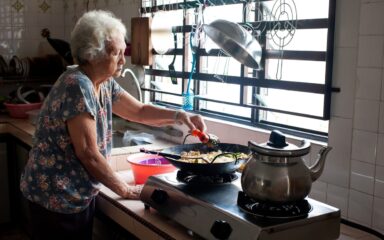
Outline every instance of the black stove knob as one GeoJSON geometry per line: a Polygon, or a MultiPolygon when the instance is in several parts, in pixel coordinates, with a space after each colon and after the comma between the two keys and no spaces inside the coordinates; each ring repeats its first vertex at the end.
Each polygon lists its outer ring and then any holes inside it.
{"type": "Polygon", "coordinates": [[[210,230],[214,237],[215,237],[218,239],[223,240],[228,239],[232,231],[230,224],[223,220],[216,220],[213,224],[210,230]]]}
{"type": "Polygon", "coordinates": [[[156,189],[152,192],[151,197],[151,198],[155,203],[159,204],[162,204],[166,202],[169,197],[167,193],[165,193],[167,192],[161,189],[156,189]]]}

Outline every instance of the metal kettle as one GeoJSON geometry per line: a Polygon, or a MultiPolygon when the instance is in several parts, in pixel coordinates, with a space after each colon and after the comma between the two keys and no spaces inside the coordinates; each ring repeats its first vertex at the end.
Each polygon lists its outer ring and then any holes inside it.
{"type": "Polygon", "coordinates": [[[298,146],[286,142],[285,137],[280,131],[275,130],[271,132],[268,143],[258,144],[250,140],[248,146],[252,152],[252,156],[247,162],[242,173],[241,180],[241,186],[246,195],[256,200],[262,201],[283,202],[291,202],[304,199],[310,192],[312,183],[319,178],[323,170],[326,157],[328,153],[332,148],[328,146],[320,149],[317,160],[311,167],[307,167],[301,157],[308,154],[310,150],[310,144],[307,140],[302,140],[300,145],[298,146]]]}

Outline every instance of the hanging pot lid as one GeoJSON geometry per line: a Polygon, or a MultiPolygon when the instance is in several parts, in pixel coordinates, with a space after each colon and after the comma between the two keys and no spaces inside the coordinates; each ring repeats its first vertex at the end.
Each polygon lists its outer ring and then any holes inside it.
{"type": "Polygon", "coordinates": [[[207,36],[221,48],[221,49],[244,65],[248,67],[256,69],[260,69],[260,64],[262,53],[261,47],[259,43],[248,31],[238,24],[230,21],[220,19],[212,22],[212,23],[203,25],[203,29],[207,36]]]}
{"type": "Polygon", "coordinates": [[[277,130],[273,130],[270,135],[268,142],[260,144],[258,144],[252,141],[249,141],[248,145],[251,150],[261,155],[273,156],[278,157],[297,157],[305,155],[309,153],[310,149],[310,144],[307,140],[302,140],[299,146],[286,142],[286,138],[284,134],[277,130]]]}

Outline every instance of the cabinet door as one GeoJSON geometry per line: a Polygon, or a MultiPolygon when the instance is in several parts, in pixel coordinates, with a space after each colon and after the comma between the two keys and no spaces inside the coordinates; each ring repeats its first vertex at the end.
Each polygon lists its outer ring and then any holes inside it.
{"type": "Polygon", "coordinates": [[[29,215],[28,202],[23,196],[20,190],[20,176],[23,171],[28,159],[30,147],[26,144],[18,139],[14,137],[10,136],[7,141],[7,147],[9,170],[9,181],[11,201],[10,203],[11,209],[11,220],[18,223],[22,227],[26,230],[27,233],[30,233],[30,219],[29,215]]]}
{"type": "Polygon", "coordinates": [[[2,138],[0,135],[0,224],[10,222],[10,203],[9,199],[8,170],[7,157],[6,142],[2,142],[2,138]]]}

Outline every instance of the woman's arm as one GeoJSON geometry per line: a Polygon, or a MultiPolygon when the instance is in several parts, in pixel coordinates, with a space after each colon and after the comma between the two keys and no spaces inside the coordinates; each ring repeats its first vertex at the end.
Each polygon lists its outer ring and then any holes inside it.
{"type": "Polygon", "coordinates": [[[117,194],[125,198],[138,199],[141,190],[141,186],[130,186],[119,177],[112,169],[103,155],[99,152],[97,144],[96,125],[95,120],[87,113],[83,113],[68,120],[67,124],[69,132],[75,151],[76,156],[77,156],[90,175],[91,175],[97,180],[112,190],[117,194]]]}
{"type": "Polygon", "coordinates": [[[126,92],[123,92],[120,97],[113,105],[113,112],[119,116],[123,118],[131,121],[143,123],[148,125],[152,125],[156,126],[172,124],[179,122],[187,125],[190,130],[198,129],[204,132],[206,131],[206,126],[201,116],[196,114],[187,113],[183,111],[178,111],[170,109],[162,108],[148,104],[144,104],[137,100],[126,92]]]}

